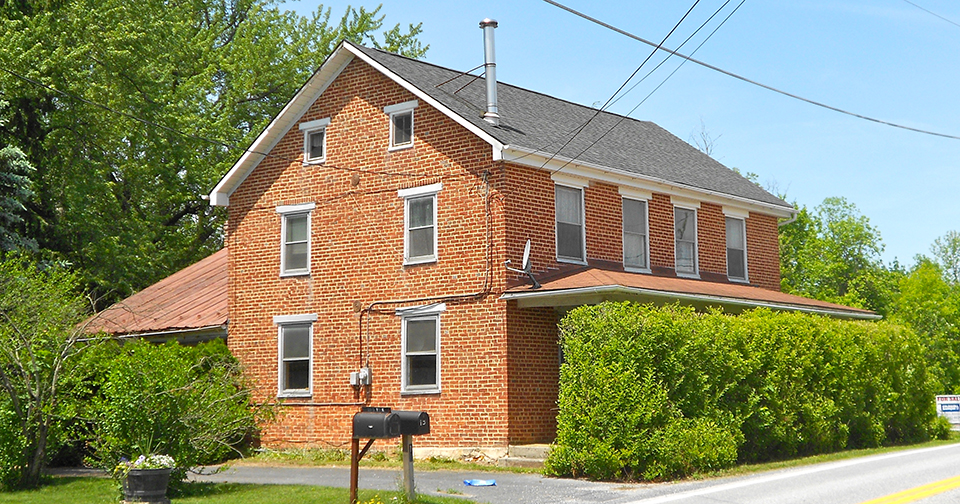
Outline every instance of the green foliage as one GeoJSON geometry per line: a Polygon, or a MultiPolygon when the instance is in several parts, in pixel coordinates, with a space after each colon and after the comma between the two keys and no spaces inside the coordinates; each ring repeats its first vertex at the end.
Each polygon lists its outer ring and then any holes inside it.
{"type": "Polygon", "coordinates": [[[102,467],[113,469],[121,458],[132,460],[143,454],[165,454],[173,457],[177,466],[172,476],[175,480],[183,478],[187,469],[200,465],[220,462],[237,451],[242,443],[256,431],[256,411],[250,404],[251,389],[244,383],[239,365],[221,341],[215,341],[190,347],[171,342],[162,346],[138,341],[114,346],[112,358],[103,359],[104,353],[100,352],[96,366],[100,374],[93,381],[102,380],[97,395],[92,398],[90,413],[94,420],[95,439],[93,445],[102,467]]]}
{"type": "Polygon", "coordinates": [[[310,18],[283,9],[273,0],[199,0],[195,2],[80,0],[69,2],[26,2],[0,3],[0,69],[0,76],[0,145],[18,145],[35,171],[31,172],[33,192],[22,225],[24,239],[34,239],[56,261],[65,261],[77,267],[83,284],[101,304],[120,299],[221,248],[225,213],[201,199],[309,77],[342,38],[360,41],[418,58],[428,49],[419,43],[420,25],[385,30],[380,9],[348,8],[339,22],[330,20],[331,11],[320,6],[310,18]]]}
{"type": "Polygon", "coordinates": [[[0,403],[0,482],[6,488],[30,488],[38,485],[46,457],[48,442],[54,429],[64,395],[63,385],[71,371],[70,362],[79,350],[77,343],[82,331],[76,327],[85,308],[82,298],[76,294],[77,279],[74,275],[57,268],[40,269],[22,260],[0,261],[0,384],[2,388],[0,403]]]}
{"type": "MultiPolygon", "coordinates": [[[[0,148],[0,252],[18,250],[36,251],[37,247],[36,240],[22,236],[22,226],[27,210],[25,205],[34,195],[31,186],[30,174],[34,171],[21,150],[11,146],[0,148]]],[[[0,108],[5,104],[0,100],[0,108]]]]}
{"type": "Polygon", "coordinates": [[[960,284],[960,232],[952,230],[947,232],[944,236],[937,238],[931,246],[931,252],[933,253],[937,263],[950,283],[955,284],[960,284]]]}
{"type": "Polygon", "coordinates": [[[672,306],[660,308],[624,303],[607,303],[575,309],[561,321],[561,338],[566,361],[561,368],[557,441],[547,461],[548,473],[605,479],[628,478],[660,479],[719,469],[740,461],[760,461],[929,438],[933,427],[932,386],[924,361],[924,349],[914,333],[902,326],[888,323],[847,322],[810,315],[754,310],[735,317],[719,313],[698,314],[691,308],[672,306]]]}
{"type": "Polygon", "coordinates": [[[805,207],[798,208],[797,221],[779,228],[781,256],[781,287],[783,291],[830,302],[869,309],[885,315],[895,293],[897,282],[902,273],[896,263],[891,267],[885,266],[880,258],[884,247],[879,231],[869,223],[869,219],[861,214],[855,205],[842,198],[827,198],[812,212],[805,207]]]}

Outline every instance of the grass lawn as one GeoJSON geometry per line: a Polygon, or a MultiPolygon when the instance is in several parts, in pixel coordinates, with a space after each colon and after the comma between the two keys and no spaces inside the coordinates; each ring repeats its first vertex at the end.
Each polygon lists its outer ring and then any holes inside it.
{"type": "MultiPolygon", "coordinates": [[[[349,490],[344,488],[284,485],[222,484],[192,483],[189,487],[190,496],[171,499],[172,504],[259,504],[268,502],[272,504],[300,504],[306,502],[321,504],[342,504],[348,502],[349,490]]],[[[0,493],[0,503],[35,504],[118,504],[119,494],[112,479],[100,478],[55,478],[39,490],[4,493],[0,493]]],[[[359,497],[361,504],[391,503],[398,492],[360,490],[359,497]]],[[[423,496],[416,502],[424,504],[464,504],[464,499],[429,496],[423,496]]]]}
{"type": "MultiPolygon", "coordinates": [[[[232,465],[263,466],[343,467],[350,467],[350,454],[348,450],[326,449],[299,449],[269,450],[260,450],[241,460],[230,461],[232,465]]],[[[467,462],[441,457],[433,457],[425,459],[417,459],[414,464],[417,471],[431,471],[444,470],[523,473],[541,473],[540,469],[523,467],[501,467],[488,462],[467,462]]],[[[360,462],[360,467],[373,468],[398,469],[402,467],[399,449],[391,456],[382,451],[371,451],[360,462]]]]}

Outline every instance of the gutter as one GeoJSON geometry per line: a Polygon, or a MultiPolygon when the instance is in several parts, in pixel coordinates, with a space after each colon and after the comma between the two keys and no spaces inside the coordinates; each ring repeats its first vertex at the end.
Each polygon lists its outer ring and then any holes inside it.
{"type": "Polygon", "coordinates": [[[589,287],[556,291],[524,292],[506,292],[499,299],[508,300],[546,299],[564,297],[572,297],[586,295],[620,294],[643,295],[660,298],[678,299],[688,301],[694,301],[746,307],[762,307],[780,311],[793,311],[830,316],[836,318],[867,320],[880,320],[883,316],[872,313],[861,313],[772,302],[755,301],[719,296],[680,293],[617,285],[610,286],[589,287]]]}

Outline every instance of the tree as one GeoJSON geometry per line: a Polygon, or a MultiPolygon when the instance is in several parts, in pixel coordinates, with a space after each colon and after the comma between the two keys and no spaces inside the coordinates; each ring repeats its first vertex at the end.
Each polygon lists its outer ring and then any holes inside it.
{"type": "Polygon", "coordinates": [[[83,285],[104,304],[127,295],[220,248],[225,215],[201,199],[319,65],[341,39],[363,42],[418,58],[428,49],[419,43],[420,25],[396,26],[377,37],[385,18],[376,10],[348,8],[339,22],[331,22],[331,10],[320,7],[310,18],[280,9],[273,0],[201,0],[194,2],[83,0],[72,2],[25,0],[0,4],[0,95],[9,103],[0,106],[0,144],[20,145],[33,168],[33,197],[24,226],[26,237],[36,239],[40,248],[79,268],[83,285]]]}
{"type": "Polygon", "coordinates": [[[784,291],[846,305],[867,308],[885,315],[896,289],[897,281],[902,275],[899,265],[885,266],[880,257],[884,247],[879,231],[869,223],[869,219],[861,214],[854,204],[842,198],[827,198],[811,212],[805,207],[799,208],[797,218],[793,223],[780,227],[781,267],[781,286],[784,291]]]}
{"type": "Polygon", "coordinates": [[[931,251],[944,274],[948,277],[950,282],[954,284],[960,284],[960,235],[957,231],[951,230],[941,237],[937,238],[931,246],[931,251]]]}
{"type": "Polygon", "coordinates": [[[0,263],[0,384],[2,388],[0,436],[0,479],[6,487],[30,488],[38,486],[44,464],[49,438],[64,391],[60,387],[70,370],[69,363],[81,349],[77,344],[83,330],[77,326],[84,308],[83,298],[75,293],[78,281],[75,275],[57,268],[40,269],[22,260],[8,260],[0,263]]]}
{"type": "Polygon", "coordinates": [[[0,148],[0,252],[17,250],[36,251],[37,247],[36,240],[22,235],[21,227],[24,222],[24,216],[27,210],[25,205],[34,195],[32,190],[30,176],[33,170],[22,151],[12,146],[0,148]]]}

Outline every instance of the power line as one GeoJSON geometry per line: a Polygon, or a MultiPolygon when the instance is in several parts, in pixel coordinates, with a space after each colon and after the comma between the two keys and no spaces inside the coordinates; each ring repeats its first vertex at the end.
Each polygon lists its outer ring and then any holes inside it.
{"type": "Polygon", "coordinates": [[[903,0],[907,3],[942,20],[954,25],[960,28],[960,24],[925,8],[919,5],[908,0],[903,0]]]}
{"type": "MultiPolygon", "coordinates": [[[[655,49],[647,56],[628,78],[606,102],[603,106],[596,110],[594,114],[577,129],[570,138],[565,141],[556,152],[549,157],[540,168],[544,167],[571,142],[601,113],[640,70],[657,52],[671,35],[677,30],[682,23],[698,4],[700,0],[696,0],[684,15],[667,34],[660,43],[655,45],[655,49]]],[[[558,171],[564,167],[561,167],[558,171]]]]}
{"type": "MultiPolygon", "coordinates": [[[[255,151],[233,144],[183,131],[148,120],[134,115],[53,87],[9,69],[0,67],[0,70],[26,82],[71,99],[84,103],[147,125],[167,131],[181,136],[198,140],[229,149],[258,155],[291,163],[302,162],[302,160],[289,158],[268,152],[255,151]]],[[[395,176],[410,177],[414,178],[427,176],[413,173],[381,171],[338,166],[325,163],[325,167],[343,171],[395,176]]]]}
{"type": "Polygon", "coordinates": [[[601,26],[648,45],[655,46],[659,49],[704,67],[748,83],[800,101],[843,114],[876,123],[919,133],[951,139],[960,140],[960,136],[953,135],[911,127],[859,114],[796,95],[750,79],[680,53],[674,50],[661,47],[652,42],[618,28],[551,0],[543,0],[546,2],[601,26]]]}
{"type": "MultiPolygon", "coordinates": [[[[605,132],[592,142],[578,154],[559,168],[554,173],[562,169],[601,141],[605,136],[611,132],[632,113],[644,103],[672,77],[688,60],[685,59],[669,74],[634,107],[630,111],[623,115],[605,132]]],[[[691,55],[696,53],[739,9],[746,0],[742,0],[723,20],[694,50],[691,55]]],[[[697,31],[704,26],[714,17],[727,5],[729,1],[721,5],[714,14],[705,22],[701,26],[697,31]]],[[[669,55],[664,61],[669,60],[669,55]]]]}

